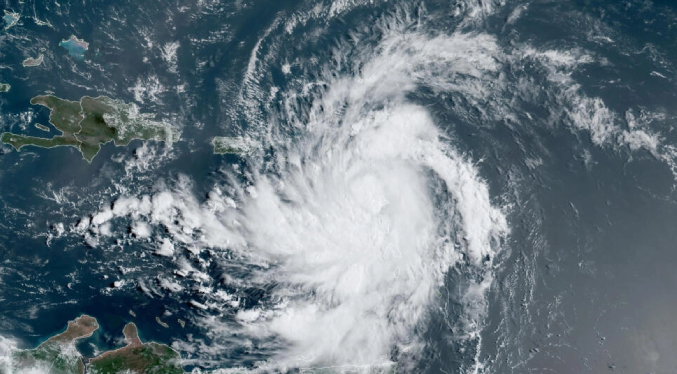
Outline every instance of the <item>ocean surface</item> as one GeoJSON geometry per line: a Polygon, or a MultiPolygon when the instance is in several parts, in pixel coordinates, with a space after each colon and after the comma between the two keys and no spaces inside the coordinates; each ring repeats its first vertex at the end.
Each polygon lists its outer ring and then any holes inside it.
{"type": "Polygon", "coordinates": [[[66,322],[83,313],[96,317],[102,328],[77,346],[86,357],[121,346],[123,325],[135,321],[142,339],[166,343],[181,353],[186,371],[474,373],[674,373],[677,369],[676,230],[677,124],[677,8],[671,1],[359,1],[196,1],[36,2],[3,1],[0,8],[21,15],[17,23],[0,31],[0,83],[11,84],[10,92],[0,93],[0,131],[52,137],[33,124],[49,124],[49,110],[28,103],[33,96],[49,93],[68,100],[103,95],[132,104],[182,132],[175,144],[136,140],[124,148],[106,144],[90,164],[73,148],[24,148],[19,152],[0,144],[0,352],[34,347],[65,328],[66,322]],[[211,141],[217,136],[238,137],[251,147],[240,154],[214,155],[211,141]],[[89,44],[80,57],[61,45],[72,36],[89,44]],[[44,54],[38,67],[22,67],[21,61],[44,54]]]}

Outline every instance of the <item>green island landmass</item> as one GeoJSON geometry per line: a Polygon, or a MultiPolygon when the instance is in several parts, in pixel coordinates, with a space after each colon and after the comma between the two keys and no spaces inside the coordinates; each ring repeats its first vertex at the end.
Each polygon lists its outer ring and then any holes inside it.
{"type": "Polygon", "coordinates": [[[216,137],[212,139],[213,151],[214,154],[244,154],[249,152],[258,145],[255,141],[248,138],[237,136],[239,137],[216,137]]]}
{"type": "Polygon", "coordinates": [[[51,138],[35,137],[7,132],[0,135],[0,142],[11,145],[18,151],[25,146],[34,146],[46,148],[61,146],[71,146],[77,148],[81,153],[84,159],[91,162],[101,149],[101,145],[112,142],[117,146],[125,146],[135,139],[164,141],[170,143],[178,139],[178,133],[168,125],[153,120],[154,114],[140,113],[137,106],[133,104],[129,104],[104,96],[94,97],[84,96],[78,101],[72,101],[59,98],[53,95],[41,95],[31,99],[31,104],[44,106],[50,109],[49,122],[62,133],[51,138]]]}
{"type": "Polygon", "coordinates": [[[43,131],[48,132],[50,131],[49,127],[46,126],[39,123],[35,123],[34,126],[38,129],[43,131]]]}
{"type": "Polygon", "coordinates": [[[10,90],[11,86],[8,84],[4,83],[0,83],[0,92],[8,92],[10,90]]]}
{"type": "Polygon", "coordinates": [[[75,345],[77,340],[91,336],[99,327],[95,318],[83,315],[69,322],[66,331],[52,337],[33,350],[17,350],[11,353],[11,358],[8,365],[0,366],[0,374],[12,374],[18,372],[35,372],[55,374],[82,374],[86,373],[97,374],[133,373],[144,374],[184,374],[179,353],[167,346],[153,342],[144,343],[139,339],[137,327],[134,323],[128,323],[123,330],[126,346],[112,351],[105,352],[93,358],[84,358],[78,351],[75,345]]]}

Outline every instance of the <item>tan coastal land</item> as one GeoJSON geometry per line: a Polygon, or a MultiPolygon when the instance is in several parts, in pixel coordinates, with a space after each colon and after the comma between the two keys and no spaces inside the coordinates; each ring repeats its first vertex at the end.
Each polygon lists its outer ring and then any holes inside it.
{"type": "MultiPolygon", "coordinates": [[[[58,374],[84,374],[85,368],[82,357],[76,349],[74,344],[77,340],[89,337],[99,328],[97,321],[92,317],[87,315],[83,315],[68,323],[65,331],[50,338],[36,348],[31,350],[25,350],[17,351],[12,354],[12,370],[7,373],[12,373],[21,370],[26,370],[27,372],[38,371],[49,368],[48,372],[58,374]]],[[[0,372],[3,372],[3,368],[0,368],[0,372]]]]}
{"type": "Polygon", "coordinates": [[[33,58],[31,57],[27,58],[22,62],[22,66],[27,67],[34,67],[38,66],[42,64],[44,58],[44,54],[40,54],[37,58],[33,58]]]}
{"type": "Polygon", "coordinates": [[[179,353],[175,351],[166,345],[153,342],[143,343],[139,336],[137,326],[133,323],[128,323],[122,330],[125,340],[125,346],[115,350],[105,352],[93,358],[84,358],[75,345],[78,340],[90,337],[99,327],[97,320],[89,315],[83,315],[69,322],[65,331],[50,338],[33,350],[17,350],[11,353],[10,366],[0,364],[0,374],[8,374],[20,372],[35,372],[55,374],[84,374],[85,372],[93,374],[114,374],[122,372],[133,373],[184,374],[179,353]]]}
{"type": "Polygon", "coordinates": [[[122,372],[149,373],[176,374],[184,374],[183,370],[180,364],[180,355],[168,346],[152,342],[143,344],[139,337],[137,328],[134,323],[128,323],[123,330],[123,334],[125,338],[126,346],[113,351],[106,352],[92,359],[87,366],[88,372],[95,374],[110,374],[122,372]]]}

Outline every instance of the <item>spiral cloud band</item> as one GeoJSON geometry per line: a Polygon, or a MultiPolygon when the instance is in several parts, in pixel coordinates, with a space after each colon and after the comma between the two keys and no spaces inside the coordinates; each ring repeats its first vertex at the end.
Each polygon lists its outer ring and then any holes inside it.
{"type": "MultiPolygon", "coordinates": [[[[268,286],[268,302],[242,308],[232,307],[236,315],[222,334],[232,333],[234,329],[251,341],[268,342],[272,357],[265,365],[280,367],[388,367],[400,354],[416,352],[420,345],[415,328],[422,324],[447,271],[460,261],[477,270],[484,282],[468,289],[469,296],[481,299],[490,279],[491,261],[508,229],[503,211],[492,205],[488,189],[472,162],[456,152],[441,128],[426,109],[406,96],[421,85],[433,90],[460,90],[475,98],[487,93],[471,81],[496,70],[496,45],[489,36],[466,34],[435,36],[403,30],[396,17],[381,25],[385,35],[377,47],[360,49],[357,71],[337,73],[328,68],[313,92],[284,92],[288,104],[302,94],[310,97],[309,107],[301,114],[292,103],[272,123],[297,130],[292,140],[272,129],[260,140],[273,149],[273,163],[264,165],[263,158],[250,157],[251,172],[246,173],[247,182],[233,182],[243,175],[231,171],[226,188],[216,186],[205,202],[200,202],[182,182],[174,189],[166,188],[151,197],[123,197],[78,225],[93,240],[116,216],[132,218],[131,231],[140,240],[150,235],[151,227],[163,227],[156,254],[175,258],[178,266],[185,266],[182,249],[192,253],[205,249],[228,254],[228,262],[250,269],[246,275],[225,274],[226,283],[268,286]]],[[[193,303],[207,310],[216,310],[215,295],[193,303]]],[[[219,326],[218,318],[208,317],[214,326],[219,326]]],[[[244,344],[230,339],[228,344],[244,344]]]]}

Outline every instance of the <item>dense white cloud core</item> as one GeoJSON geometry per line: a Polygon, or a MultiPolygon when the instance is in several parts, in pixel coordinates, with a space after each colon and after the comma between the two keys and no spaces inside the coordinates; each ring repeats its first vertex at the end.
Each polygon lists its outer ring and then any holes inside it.
{"type": "MultiPolygon", "coordinates": [[[[508,229],[503,213],[491,204],[488,189],[471,162],[455,152],[426,108],[407,101],[406,94],[421,84],[436,90],[459,90],[476,99],[488,94],[485,87],[473,81],[495,72],[497,48],[494,39],[486,35],[464,34],[432,37],[414,32],[392,32],[376,49],[365,49],[359,73],[324,76],[324,89],[313,97],[307,114],[301,117],[291,105],[278,124],[302,131],[295,137],[271,135],[267,142],[276,150],[276,172],[255,172],[251,177],[252,183],[227,194],[217,187],[203,204],[184,189],[162,191],[152,196],[122,198],[81,224],[91,232],[114,217],[127,216],[134,220],[132,231],[138,238],[149,238],[151,229],[142,222],[165,227],[168,237],[158,238],[157,254],[171,256],[181,249],[207,248],[229,250],[237,254],[232,261],[259,266],[249,283],[274,283],[274,305],[238,311],[236,319],[246,337],[281,340],[285,345],[270,362],[277,366],[386,366],[391,363],[393,346],[402,352],[417,348],[416,326],[424,321],[435,291],[443,286],[444,275],[460,258],[480,272],[488,272],[495,250],[508,229]]],[[[474,286],[469,297],[482,298],[487,284],[474,286]]],[[[291,101],[297,93],[288,92],[286,98],[291,101]]]]}

